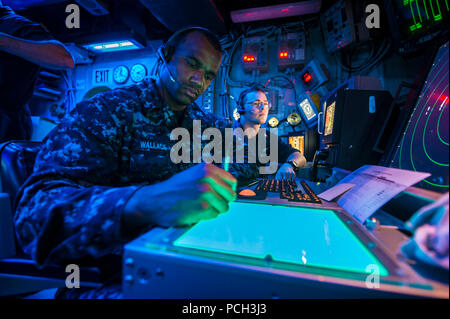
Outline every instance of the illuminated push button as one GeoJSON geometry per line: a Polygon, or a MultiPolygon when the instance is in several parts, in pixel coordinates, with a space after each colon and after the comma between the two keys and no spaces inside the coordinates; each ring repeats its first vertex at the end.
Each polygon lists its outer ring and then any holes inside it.
{"type": "Polygon", "coordinates": [[[275,127],[278,126],[279,122],[279,120],[275,117],[273,117],[269,119],[268,123],[271,127],[275,127]]]}
{"type": "Polygon", "coordinates": [[[165,276],[164,275],[164,270],[160,268],[157,268],[155,271],[155,275],[161,277],[165,276]]]}
{"type": "Polygon", "coordinates": [[[133,276],[131,275],[126,275],[124,278],[124,283],[127,285],[129,285],[133,284],[134,280],[133,276]]]}
{"type": "Polygon", "coordinates": [[[149,271],[145,268],[142,268],[142,267],[137,270],[137,277],[139,281],[139,283],[143,284],[147,284],[148,283],[151,276],[149,271]]]}
{"type": "Polygon", "coordinates": [[[252,190],[248,189],[244,189],[240,191],[239,194],[239,195],[244,196],[249,196],[247,197],[256,196],[256,193],[252,190]]]}
{"type": "Polygon", "coordinates": [[[125,266],[132,268],[134,266],[134,262],[133,258],[126,258],[125,261],[125,266]]]}
{"type": "Polygon", "coordinates": [[[300,115],[297,113],[291,113],[287,118],[287,122],[291,125],[293,126],[298,125],[301,121],[300,115]]]}

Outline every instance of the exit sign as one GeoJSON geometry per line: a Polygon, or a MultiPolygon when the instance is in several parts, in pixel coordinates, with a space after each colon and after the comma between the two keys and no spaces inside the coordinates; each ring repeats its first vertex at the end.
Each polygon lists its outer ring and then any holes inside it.
{"type": "Polygon", "coordinates": [[[93,83],[94,85],[103,84],[107,84],[112,82],[112,69],[95,69],[93,72],[93,83]]]}

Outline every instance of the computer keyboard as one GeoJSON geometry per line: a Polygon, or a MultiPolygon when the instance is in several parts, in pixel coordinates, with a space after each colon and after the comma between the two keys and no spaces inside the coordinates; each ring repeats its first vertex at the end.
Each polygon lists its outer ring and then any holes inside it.
{"type": "Polygon", "coordinates": [[[271,192],[280,193],[280,198],[285,199],[296,202],[321,203],[321,201],[314,192],[308,185],[305,181],[301,180],[299,186],[295,181],[291,180],[280,180],[268,178],[264,178],[256,185],[255,191],[259,193],[264,192],[271,192]]]}

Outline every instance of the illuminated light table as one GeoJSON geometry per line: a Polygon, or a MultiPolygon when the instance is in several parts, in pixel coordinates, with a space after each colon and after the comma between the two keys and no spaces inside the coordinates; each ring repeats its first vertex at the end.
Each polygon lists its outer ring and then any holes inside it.
{"type": "Polygon", "coordinates": [[[228,212],[213,220],[203,221],[189,228],[153,229],[125,246],[123,284],[124,298],[353,298],[362,298],[416,296],[445,297],[445,292],[441,292],[418,276],[406,265],[401,263],[355,220],[340,209],[328,209],[267,203],[232,202],[228,212]]]}

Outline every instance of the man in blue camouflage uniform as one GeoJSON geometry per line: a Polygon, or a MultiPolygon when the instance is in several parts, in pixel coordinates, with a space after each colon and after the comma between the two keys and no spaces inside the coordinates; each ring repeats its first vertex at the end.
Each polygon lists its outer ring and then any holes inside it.
{"type": "Polygon", "coordinates": [[[176,141],[170,140],[170,132],[177,127],[183,127],[192,132],[193,120],[201,120],[202,132],[205,127],[223,128],[231,123],[204,111],[194,103],[195,99],[204,92],[217,73],[221,59],[220,44],[206,29],[195,28],[179,34],[177,38],[171,40],[171,48],[165,48],[162,64],[157,79],[149,79],[140,84],[118,89],[100,94],[90,100],[79,103],[60,125],[50,133],[42,149],[37,156],[33,174],[25,183],[17,197],[15,223],[18,238],[23,248],[36,262],[38,266],[75,263],[79,265],[92,264],[111,274],[109,282],[99,289],[78,288],[58,290],[57,298],[121,298],[121,252],[125,243],[157,225],[165,227],[189,225],[204,219],[213,218],[228,210],[228,203],[236,198],[236,177],[212,164],[173,163],[170,159],[170,150],[176,141]]]}
{"type": "MultiPolygon", "coordinates": [[[[306,159],[301,152],[281,140],[276,133],[272,132],[266,125],[269,109],[269,104],[263,86],[259,85],[254,85],[249,87],[241,92],[237,102],[238,108],[239,118],[233,122],[233,129],[241,128],[245,132],[244,143],[235,143],[238,146],[243,144],[245,160],[247,163],[249,155],[249,140],[254,140],[255,145],[259,144],[258,138],[264,133],[260,129],[265,129],[265,148],[253,150],[257,155],[256,158],[258,170],[263,164],[259,161],[261,154],[275,160],[276,165],[272,173],[276,172],[275,179],[295,179],[296,175],[295,170],[306,166],[306,159]],[[280,167],[277,166],[280,162],[280,167]]],[[[244,171],[251,173],[253,170],[249,169],[251,164],[243,166],[244,171]]]]}

